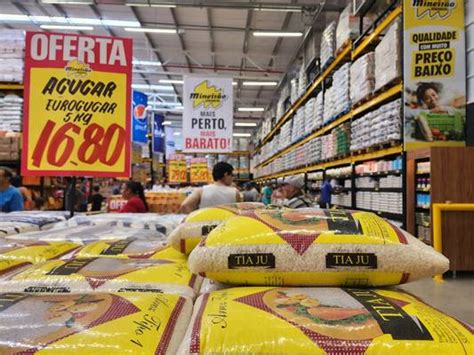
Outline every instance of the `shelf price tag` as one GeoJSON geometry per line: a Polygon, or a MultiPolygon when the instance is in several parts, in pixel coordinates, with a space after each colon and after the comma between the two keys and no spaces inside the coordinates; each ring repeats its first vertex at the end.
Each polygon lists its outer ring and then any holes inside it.
{"type": "Polygon", "coordinates": [[[130,173],[130,155],[132,40],[124,38],[89,36],[55,33],[26,32],[24,119],[24,132],[22,162],[22,174],[26,176],[37,175],[69,176],[73,175],[92,176],[128,177],[130,173]]]}
{"type": "Polygon", "coordinates": [[[193,158],[192,160],[191,158],[190,173],[190,177],[191,183],[207,183],[209,180],[209,173],[207,163],[207,159],[203,158],[193,158]]]}
{"type": "Polygon", "coordinates": [[[169,183],[186,183],[187,181],[186,161],[184,155],[176,154],[175,155],[171,155],[168,161],[168,173],[169,171],[168,180],[169,183]]]}

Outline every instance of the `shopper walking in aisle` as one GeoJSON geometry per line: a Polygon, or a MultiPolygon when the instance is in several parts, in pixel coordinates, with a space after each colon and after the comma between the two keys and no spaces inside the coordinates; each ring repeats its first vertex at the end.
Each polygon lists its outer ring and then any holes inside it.
{"type": "Polygon", "coordinates": [[[241,202],[242,198],[239,191],[234,187],[232,187],[233,179],[233,166],[224,162],[218,162],[213,168],[213,172],[212,172],[214,183],[195,190],[182,204],[180,210],[183,213],[189,213],[199,208],[209,207],[227,203],[241,202]]]}
{"type": "Polygon", "coordinates": [[[118,213],[144,213],[148,212],[148,205],[145,198],[144,189],[141,183],[133,181],[129,181],[124,184],[122,194],[123,198],[128,201],[127,202],[118,213]]]}
{"type": "Polygon", "coordinates": [[[242,193],[244,202],[257,202],[258,200],[259,194],[256,188],[250,183],[246,183],[244,187],[244,191],[242,193]]]}
{"type": "Polygon", "coordinates": [[[93,187],[93,193],[89,198],[89,203],[91,203],[91,211],[101,211],[102,205],[104,198],[100,192],[100,187],[97,185],[93,187]]]}
{"type": "Polygon", "coordinates": [[[283,182],[279,188],[279,190],[285,200],[284,207],[295,209],[308,207],[312,207],[316,204],[310,197],[304,194],[303,189],[305,185],[304,178],[301,176],[294,176],[287,179],[283,182]]]}
{"type": "Polygon", "coordinates": [[[332,187],[328,179],[325,179],[321,187],[321,191],[319,203],[321,208],[324,208],[329,209],[331,206],[331,201],[332,187]]]}
{"type": "Polygon", "coordinates": [[[273,192],[273,189],[271,184],[266,184],[261,191],[262,195],[262,203],[264,203],[264,205],[268,205],[271,204],[272,201],[271,200],[273,192]]]}
{"type": "Polygon", "coordinates": [[[12,171],[8,168],[4,167],[0,167],[0,212],[7,212],[22,211],[24,207],[23,204],[23,198],[20,192],[16,188],[11,185],[11,180],[13,176],[12,171]]]}

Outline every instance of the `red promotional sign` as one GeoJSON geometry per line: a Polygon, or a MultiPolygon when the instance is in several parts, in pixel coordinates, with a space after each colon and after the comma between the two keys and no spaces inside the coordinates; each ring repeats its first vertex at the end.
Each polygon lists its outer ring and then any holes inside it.
{"type": "Polygon", "coordinates": [[[72,34],[33,32],[26,32],[24,118],[24,133],[22,159],[22,174],[26,176],[33,175],[69,176],[74,175],[91,176],[126,177],[130,176],[131,114],[132,39],[113,37],[87,36],[72,34]]]}

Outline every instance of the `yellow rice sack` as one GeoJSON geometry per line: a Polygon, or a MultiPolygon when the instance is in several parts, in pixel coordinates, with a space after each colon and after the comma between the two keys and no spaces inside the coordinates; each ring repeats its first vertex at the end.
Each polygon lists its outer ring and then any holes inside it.
{"type": "Polygon", "coordinates": [[[102,258],[56,260],[34,265],[0,281],[0,289],[9,292],[52,292],[59,293],[90,292],[94,291],[103,292],[126,292],[130,291],[157,292],[178,294],[193,298],[200,288],[201,278],[190,273],[186,263],[166,260],[149,260],[102,258]]]}
{"type": "Polygon", "coordinates": [[[128,239],[116,240],[108,240],[91,243],[79,249],[74,256],[80,258],[110,257],[132,259],[149,259],[174,260],[185,261],[187,260],[186,256],[173,248],[168,246],[165,241],[155,240],[144,240],[133,238],[126,238],[128,239]]]}
{"type": "Polygon", "coordinates": [[[221,223],[231,217],[257,209],[265,208],[264,204],[255,202],[255,203],[248,202],[242,203],[225,204],[214,207],[205,208],[197,210],[189,214],[184,220],[169,236],[168,241],[171,246],[187,255],[198,245],[202,238],[206,236],[216,227],[221,223]]]}
{"type": "Polygon", "coordinates": [[[192,311],[192,304],[191,300],[175,295],[148,293],[127,293],[113,294],[103,293],[81,294],[64,294],[36,295],[17,293],[0,293],[0,353],[4,355],[23,354],[69,354],[80,355],[103,354],[175,354],[186,330],[192,311]]]}
{"type": "Polygon", "coordinates": [[[420,241],[397,228],[385,220],[372,213],[337,210],[326,210],[306,209],[301,211],[297,210],[257,210],[244,216],[236,216],[229,219],[212,231],[190,255],[188,260],[191,271],[222,283],[274,286],[335,286],[368,287],[395,285],[442,273],[449,269],[449,260],[420,241]]]}
{"type": "Polygon", "coordinates": [[[51,259],[58,258],[74,250],[80,246],[78,244],[67,242],[54,242],[14,240],[12,239],[0,239],[0,276],[4,275],[24,266],[35,263],[43,262],[51,259]]]}
{"type": "Polygon", "coordinates": [[[269,353],[274,354],[395,354],[472,354],[474,343],[472,328],[432,308],[409,294],[394,290],[368,289],[247,287],[228,289],[201,295],[196,302],[192,319],[180,348],[177,354],[222,354],[226,353],[245,354],[269,353]]]}

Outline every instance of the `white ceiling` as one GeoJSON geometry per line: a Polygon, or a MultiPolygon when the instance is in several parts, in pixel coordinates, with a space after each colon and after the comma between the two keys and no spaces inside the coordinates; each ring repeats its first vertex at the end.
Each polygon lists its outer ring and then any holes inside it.
{"type": "MultiPolygon", "coordinates": [[[[303,16],[303,12],[276,11],[278,7],[289,6],[300,8],[310,5],[316,10],[323,0],[263,0],[259,1],[239,0],[231,0],[197,1],[193,0],[167,1],[149,0],[153,2],[179,4],[174,8],[125,6],[125,0],[97,0],[91,5],[57,4],[64,1],[59,0],[54,4],[45,4],[48,0],[0,1],[0,28],[10,28],[30,30],[39,30],[39,24],[1,20],[3,14],[11,14],[37,16],[61,16],[73,18],[88,18],[112,20],[139,21],[142,27],[165,28],[172,28],[180,30],[178,34],[166,34],[126,32],[123,27],[94,26],[94,31],[84,33],[130,37],[134,39],[134,56],[135,60],[160,61],[163,66],[153,67],[136,67],[134,71],[133,83],[157,85],[160,79],[181,79],[184,73],[231,75],[238,84],[235,88],[235,98],[236,120],[255,120],[262,117],[262,113],[252,114],[236,112],[239,106],[265,107],[277,97],[276,87],[242,87],[242,80],[265,80],[280,81],[287,70],[292,68],[292,62],[303,38],[271,38],[253,37],[251,30],[288,31],[297,31],[304,32],[314,20],[314,16],[303,16]],[[248,8],[258,6],[272,7],[272,11],[260,11],[248,8]]],[[[344,7],[348,0],[327,1],[312,27],[320,31],[324,28],[327,19],[332,19],[337,12],[344,7]]],[[[174,91],[165,93],[175,93],[177,97],[163,96],[160,101],[179,101],[182,93],[182,85],[174,85],[174,91]]],[[[148,0],[128,0],[128,2],[145,2],[148,0]]],[[[179,121],[179,114],[174,118],[179,121]]]]}

